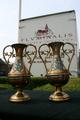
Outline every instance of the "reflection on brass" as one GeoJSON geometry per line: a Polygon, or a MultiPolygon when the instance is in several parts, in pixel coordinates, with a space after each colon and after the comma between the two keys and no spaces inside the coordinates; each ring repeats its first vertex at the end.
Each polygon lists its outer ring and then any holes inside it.
{"type": "Polygon", "coordinates": [[[46,76],[50,84],[52,84],[56,88],[54,93],[49,96],[49,100],[54,101],[65,101],[70,99],[70,96],[64,92],[62,90],[62,86],[66,84],[68,82],[70,75],[70,74],[69,70],[72,59],[74,55],[75,50],[73,45],[71,43],[55,42],[51,42],[53,43],[45,44],[44,44],[40,46],[38,51],[39,53],[39,55],[43,62],[45,66],[46,70],[46,76]],[[63,54],[64,54],[68,57],[68,61],[69,63],[67,68],[66,69],[61,58],[61,48],[63,52],[63,54]],[[48,60],[46,60],[47,56],[51,53],[52,50],[53,59],[51,64],[51,68],[48,70],[46,61],[48,60]],[[41,50],[43,46],[47,46],[49,49],[46,56],[45,55],[45,59],[43,59],[43,56],[41,54],[41,50]],[[65,51],[65,45],[70,45],[71,47],[72,54],[70,55],[69,56],[66,49],[65,51]]]}
{"type": "Polygon", "coordinates": [[[15,57],[15,61],[13,65],[12,66],[12,67],[8,73],[8,80],[9,84],[10,84],[15,88],[17,92],[13,95],[11,96],[9,100],[13,102],[22,102],[30,100],[31,98],[30,96],[23,92],[24,87],[28,84],[29,84],[31,77],[30,69],[32,64],[37,52],[36,49],[36,47],[35,46],[31,44],[27,45],[18,43],[10,45],[9,45],[4,48],[3,51],[3,56],[5,60],[7,63],[8,64],[9,64],[9,60],[12,56],[12,58],[15,57]],[[28,46],[29,46],[31,46],[35,49],[35,53],[33,59],[29,56],[31,55],[27,53],[30,53],[28,52],[27,51],[28,46]],[[29,59],[30,58],[30,63],[29,70],[26,68],[23,60],[23,57],[26,57],[27,55],[29,59]],[[8,51],[7,53],[6,50],[9,46],[10,47],[12,48],[12,52],[8,51]],[[8,58],[9,59],[6,59],[6,55],[8,58]]]}

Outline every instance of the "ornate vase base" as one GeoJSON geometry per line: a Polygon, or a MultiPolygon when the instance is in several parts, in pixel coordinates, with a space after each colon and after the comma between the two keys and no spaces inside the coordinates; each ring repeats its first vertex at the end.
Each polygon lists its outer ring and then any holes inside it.
{"type": "Polygon", "coordinates": [[[52,95],[49,96],[49,100],[52,101],[66,101],[70,99],[70,96],[64,92],[59,92],[55,91],[52,95]]]}
{"type": "Polygon", "coordinates": [[[11,96],[9,100],[12,102],[24,102],[32,99],[31,98],[29,95],[28,95],[22,92],[16,92],[15,94],[11,96]]]}

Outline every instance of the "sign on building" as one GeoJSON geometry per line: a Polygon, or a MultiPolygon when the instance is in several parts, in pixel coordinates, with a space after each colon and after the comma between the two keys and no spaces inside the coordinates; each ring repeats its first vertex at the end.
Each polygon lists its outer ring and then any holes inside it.
{"type": "MultiPolygon", "coordinates": [[[[45,43],[47,43],[47,44],[51,42],[57,41],[61,41],[65,43],[68,42],[73,44],[75,48],[75,54],[72,61],[71,65],[70,70],[72,74],[76,74],[78,70],[77,64],[78,62],[78,43],[77,36],[76,21],[76,17],[75,12],[73,9],[72,11],[68,11],[59,13],[46,15],[37,17],[30,18],[26,19],[22,19],[20,20],[19,33],[19,41],[20,43],[31,44],[35,45],[37,47],[37,52],[38,50],[39,46],[45,43]]],[[[46,73],[46,71],[43,63],[38,54],[38,51],[37,54],[37,55],[31,68],[31,72],[34,76],[38,76],[45,75],[46,73]]],[[[47,68],[48,67],[50,67],[51,57],[48,60],[47,68]]],[[[66,62],[65,61],[66,65],[68,64],[67,60],[66,62]]],[[[68,51],[70,50],[68,46],[68,51]]],[[[30,50],[32,50],[31,47],[30,50]]],[[[27,65],[29,64],[27,63],[26,63],[27,65]]],[[[46,47],[45,49],[47,49],[46,47]]]]}

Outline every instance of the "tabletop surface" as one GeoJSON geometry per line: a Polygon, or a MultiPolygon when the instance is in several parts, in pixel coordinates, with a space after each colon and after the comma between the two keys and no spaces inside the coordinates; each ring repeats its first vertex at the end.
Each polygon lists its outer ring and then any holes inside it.
{"type": "Polygon", "coordinates": [[[23,103],[14,103],[9,101],[9,97],[15,92],[13,91],[11,91],[3,89],[4,90],[0,90],[0,118],[4,120],[10,119],[11,120],[15,119],[14,120],[18,119],[21,120],[25,120],[30,119],[30,120],[34,119],[35,120],[43,120],[41,119],[48,120],[46,119],[53,120],[58,120],[62,119],[63,120],[63,119],[68,120],[68,119],[73,120],[80,120],[80,91],[72,91],[67,93],[70,95],[71,99],[69,101],[63,102],[52,102],[48,100],[49,95],[53,92],[46,91],[32,90],[34,91],[30,90],[24,90],[24,92],[31,96],[31,100],[23,103]]]}

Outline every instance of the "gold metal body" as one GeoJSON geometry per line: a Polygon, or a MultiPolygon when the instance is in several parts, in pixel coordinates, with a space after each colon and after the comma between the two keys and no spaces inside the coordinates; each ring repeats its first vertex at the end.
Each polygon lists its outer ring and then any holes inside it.
{"type": "Polygon", "coordinates": [[[45,44],[41,45],[39,48],[39,55],[43,62],[45,66],[46,70],[46,75],[49,82],[51,84],[54,86],[55,86],[56,90],[55,89],[54,93],[49,96],[49,100],[54,101],[65,101],[70,99],[70,96],[64,92],[62,90],[62,86],[66,84],[68,82],[70,74],[69,70],[70,64],[74,54],[74,47],[71,43],[55,42],[51,42],[53,43],[45,44]],[[41,47],[45,46],[43,45],[47,45],[48,48],[49,46],[49,50],[47,56],[50,52],[50,48],[52,51],[53,60],[52,62],[51,67],[48,71],[47,67],[46,62],[47,61],[46,58],[44,62],[42,55],[41,57],[41,47]],[[69,61],[68,69],[66,69],[64,65],[62,60],[61,59],[60,52],[62,46],[62,50],[64,54],[65,53],[68,57],[69,61]],[[72,53],[73,51],[71,58],[67,55],[66,50],[64,50],[64,45],[67,44],[71,45],[72,49],[72,53]]]}
{"type": "Polygon", "coordinates": [[[24,87],[28,84],[29,84],[29,83],[31,76],[30,69],[34,59],[37,51],[36,52],[36,47],[30,44],[31,45],[27,45],[18,43],[16,44],[14,44],[6,46],[3,51],[3,55],[6,62],[7,61],[8,61],[7,63],[9,64],[9,59],[10,59],[11,55],[12,57],[14,56],[15,58],[15,62],[13,64],[11,69],[8,74],[8,80],[9,84],[10,84],[15,88],[17,92],[13,95],[11,96],[9,100],[13,102],[22,102],[30,100],[31,98],[30,96],[23,92],[24,87]],[[33,46],[35,50],[35,54],[33,59],[31,62],[31,57],[28,55],[30,59],[30,64],[29,71],[25,66],[23,61],[23,57],[26,57],[27,53],[28,54],[26,50],[28,46],[33,46]],[[8,47],[11,47],[12,48],[12,52],[9,53],[11,54],[9,54],[5,52],[8,47]],[[6,55],[7,56],[10,58],[7,60],[6,60],[6,55]],[[14,55],[14,50],[15,50],[15,54],[14,55]]]}

